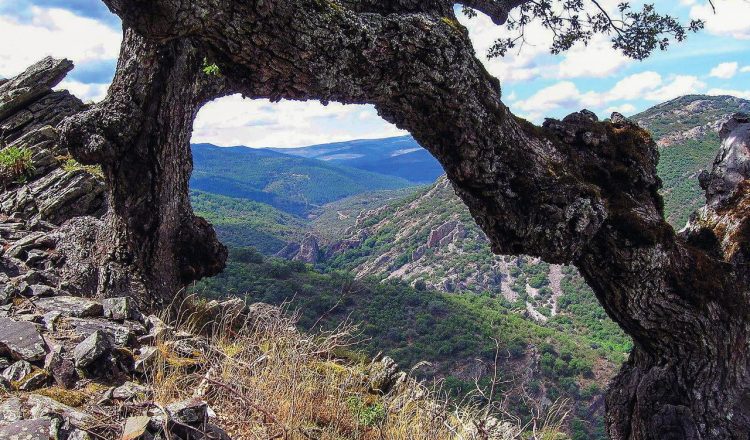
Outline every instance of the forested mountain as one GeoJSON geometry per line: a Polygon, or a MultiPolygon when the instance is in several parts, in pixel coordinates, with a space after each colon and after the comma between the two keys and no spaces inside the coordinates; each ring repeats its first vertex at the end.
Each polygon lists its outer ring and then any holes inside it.
{"type": "Polygon", "coordinates": [[[288,155],[268,150],[239,147],[219,147],[209,144],[194,144],[192,148],[194,168],[190,183],[192,189],[265,203],[283,211],[303,217],[321,205],[352,195],[369,191],[402,188],[412,184],[403,178],[379,174],[317,160],[288,155]]]}
{"type": "Polygon", "coordinates": [[[275,149],[274,151],[344,165],[360,169],[403,178],[411,182],[420,184],[431,183],[442,174],[443,170],[439,163],[410,136],[392,138],[365,140],[357,140],[288,149],[275,149]]]}

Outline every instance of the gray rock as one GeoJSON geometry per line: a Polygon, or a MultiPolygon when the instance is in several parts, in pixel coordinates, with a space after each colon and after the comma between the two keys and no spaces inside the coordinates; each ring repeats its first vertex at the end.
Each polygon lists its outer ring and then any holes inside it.
{"type": "Polygon", "coordinates": [[[158,351],[156,347],[150,346],[144,346],[139,350],[137,359],[135,361],[134,367],[134,371],[138,373],[145,374],[151,369],[158,358],[158,351]]]}
{"type": "Polygon", "coordinates": [[[15,422],[21,420],[23,415],[22,412],[21,402],[19,398],[15,397],[10,397],[0,404],[0,425],[15,422]]]}
{"type": "Polygon", "coordinates": [[[103,306],[99,303],[85,298],[70,296],[54,296],[56,297],[42,298],[35,301],[37,308],[44,312],[57,311],[66,316],[79,317],[97,317],[102,315],[103,311],[103,306]]]}
{"type": "Polygon", "coordinates": [[[29,412],[32,418],[38,418],[61,417],[75,427],[83,428],[97,421],[93,416],[69,406],[63,404],[55,400],[48,397],[35,394],[30,394],[27,399],[26,404],[29,408],[29,412]]]}
{"type": "Polygon", "coordinates": [[[28,297],[29,296],[37,298],[48,297],[55,295],[55,289],[49,286],[40,284],[35,284],[29,286],[25,293],[28,297]]]}
{"type": "Polygon", "coordinates": [[[52,428],[52,421],[48,419],[32,419],[30,420],[21,420],[10,424],[4,427],[0,428],[0,439],[7,440],[50,440],[52,428]]]}
{"type": "Polygon", "coordinates": [[[39,232],[33,232],[12,244],[8,249],[6,249],[5,255],[23,260],[25,259],[29,250],[34,249],[41,245],[38,243],[46,237],[46,234],[39,232]]]}
{"type": "Polygon", "coordinates": [[[15,360],[27,360],[33,362],[43,359],[46,354],[46,345],[37,328],[33,323],[16,321],[9,318],[0,318],[0,352],[9,353],[15,360]]]}
{"type": "Polygon", "coordinates": [[[78,379],[78,375],[75,369],[75,365],[71,360],[64,357],[61,348],[50,352],[45,359],[45,367],[51,374],[57,384],[61,387],[68,389],[74,388],[78,379]]]}
{"type": "Polygon", "coordinates": [[[137,311],[131,298],[127,297],[120,297],[118,298],[108,298],[103,300],[102,303],[104,311],[104,317],[115,320],[122,321],[128,319],[134,319],[137,311]]]}
{"type": "Polygon", "coordinates": [[[65,59],[59,60],[47,57],[27,68],[24,72],[0,85],[0,119],[5,118],[36,99],[50,92],[53,87],[58,84],[73,67],[73,63],[65,59]]]}
{"type": "Polygon", "coordinates": [[[50,379],[50,375],[46,370],[40,369],[34,369],[31,374],[28,375],[18,382],[18,391],[33,391],[39,389],[43,387],[48,383],[50,379]]]}
{"type": "Polygon", "coordinates": [[[67,440],[93,440],[90,434],[89,434],[85,431],[78,429],[73,429],[68,435],[67,440]]]}
{"type": "Polygon", "coordinates": [[[146,329],[138,323],[131,321],[126,321],[119,323],[105,319],[95,318],[69,318],[65,320],[65,324],[72,327],[73,331],[81,337],[85,338],[97,331],[101,331],[111,336],[115,344],[119,346],[128,346],[131,342],[135,340],[135,337],[146,333],[146,329]]]}
{"type": "MultiPolygon", "coordinates": [[[[190,425],[198,424],[202,424],[208,421],[208,406],[206,402],[197,398],[192,398],[186,400],[169,404],[165,408],[171,419],[175,419],[182,423],[190,425]]],[[[162,425],[164,421],[164,415],[159,411],[152,411],[152,426],[158,427],[162,425]]]]}
{"type": "Polygon", "coordinates": [[[112,350],[112,345],[109,337],[104,331],[97,330],[74,348],[73,352],[73,356],[75,360],[75,366],[79,368],[86,368],[112,350]]]}
{"type": "Polygon", "coordinates": [[[134,417],[129,417],[125,422],[122,434],[122,440],[151,440],[155,437],[148,432],[148,428],[151,421],[151,418],[147,416],[136,416],[134,417]]]}
{"type": "Polygon", "coordinates": [[[369,384],[370,390],[382,393],[388,393],[396,384],[405,379],[405,375],[398,372],[398,366],[392,358],[386,356],[381,361],[371,364],[369,374],[369,384]]]}
{"type": "Polygon", "coordinates": [[[125,401],[134,399],[138,397],[145,399],[150,393],[151,389],[148,387],[141,385],[129,381],[118,387],[114,388],[111,398],[125,401]]]}
{"type": "Polygon", "coordinates": [[[16,362],[5,369],[3,371],[0,375],[10,382],[17,382],[32,373],[33,368],[31,364],[26,361],[22,360],[16,362]]]}

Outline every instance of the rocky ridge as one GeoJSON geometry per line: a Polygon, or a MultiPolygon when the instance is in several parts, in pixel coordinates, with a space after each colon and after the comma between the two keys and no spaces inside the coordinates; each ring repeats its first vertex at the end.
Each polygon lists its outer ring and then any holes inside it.
{"type": "MultiPolygon", "coordinates": [[[[86,108],[81,101],[66,91],[51,90],[74,67],[70,61],[45,58],[17,77],[0,83],[0,155],[20,151],[28,156],[21,175],[3,163],[3,190],[0,199],[0,356],[0,439],[77,440],[120,437],[132,440],[163,438],[166,429],[179,438],[229,438],[210,422],[210,408],[199,398],[174,403],[162,408],[152,407],[130,409],[130,414],[121,412],[136,396],[149,396],[153,390],[139,383],[158,356],[157,344],[169,335],[172,350],[184,357],[197,357],[206,342],[196,335],[171,333],[172,329],[155,316],[142,314],[129,297],[96,299],[82,297],[93,290],[70,279],[67,263],[72,245],[66,232],[101,216],[104,208],[104,181],[94,170],[78,165],[58,143],[57,125],[65,118],[86,108]]],[[[231,302],[210,304],[216,313],[245,312],[244,303],[231,302]]]]}

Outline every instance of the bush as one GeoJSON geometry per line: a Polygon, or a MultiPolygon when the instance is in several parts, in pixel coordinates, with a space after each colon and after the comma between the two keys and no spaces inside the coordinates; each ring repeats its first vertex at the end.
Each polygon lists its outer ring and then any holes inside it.
{"type": "Polygon", "coordinates": [[[23,183],[27,178],[32,176],[34,169],[32,158],[32,153],[28,148],[11,146],[0,151],[0,174],[3,185],[13,182],[23,183]]]}

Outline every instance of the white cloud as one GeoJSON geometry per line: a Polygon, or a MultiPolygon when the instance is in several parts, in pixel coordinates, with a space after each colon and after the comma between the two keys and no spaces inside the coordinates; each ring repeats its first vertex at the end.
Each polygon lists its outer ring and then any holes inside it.
{"type": "Polygon", "coordinates": [[[692,5],[690,12],[691,19],[700,19],[706,21],[705,29],[710,33],[718,35],[729,36],[739,39],[750,39],[750,3],[745,0],[725,0],[720,2],[716,2],[716,13],[708,2],[692,5]]]}
{"type": "Polygon", "coordinates": [[[678,75],[673,78],[671,82],[660,87],[646,94],[646,99],[660,102],[665,101],[684,95],[698,93],[706,87],[707,85],[694,76],[684,75],[678,75]]]}
{"type": "Polygon", "coordinates": [[[611,43],[608,38],[598,33],[587,45],[577,44],[564,54],[564,59],[559,65],[558,78],[603,77],[611,75],[619,71],[633,61],[626,57],[620,52],[611,47],[611,43]]]}
{"type": "Polygon", "coordinates": [[[713,77],[724,79],[729,79],[733,77],[737,72],[739,67],[737,62],[725,62],[719,64],[712,69],[709,74],[712,78],[713,77]]]}
{"type": "Polygon", "coordinates": [[[605,94],[604,101],[609,102],[618,100],[633,99],[641,98],[646,91],[651,91],[662,85],[662,77],[658,73],[651,71],[640,72],[626,77],[616,83],[610,91],[605,94]]]}
{"type": "Polygon", "coordinates": [[[629,115],[633,114],[637,110],[635,106],[629,103],[619,105],[610,107],[604,110],[604,115],[611,115],[614,111],[625,115],[629,115]]]}
{"type": "Polygon", "coordinates": [[[0,76],[10,77],[19,73],[27,67],[45,56],[66,57],[77,63],[115,59],[118,55],[121,37],[121,33],[96,20],[82,17],[64,9],[32,7],[30,22],[19,22],[7,16],[0,16],[0,41],[4,42],[0,47],[0,76]]]}
{"type": "Polygon", "coordinates": [[[728,95],[746,99],[750,99],[750,90],[743,91],[734,89],[726,89],[714,88],[707,91],[706,93],[713,96],[728,95]]]}
{"type": "Polygon", "coordinates": [[[381,119],[372,106],[331,103],[325,106],[315,101],[282,101],[274,104],[266,100],[254,100],[244,99],[239,95],[233,95],[209,103],[201,109],[194,124],[193,142],[209,142],[224,146],[243,145],[254,147],[293,147],[355,139],[399,136],[407,133],[381,119]]]}
{"type": "Polygon", "coordinates": [[[744,66],[746,67],[742,67],[740,70],[741,73],[750,73],[750,66],[744,66]]]}
{"type": "Polygon", "coordinates": [[[56,89],[61,90],[67,90],[80,99],[85,102],[92,101],[96,102],[102,100],[106,95],[109,85],[110,84],[87,83],[71,80],[65,80],[60,83],[56,89]]]}
{"type": "Polygon", "coordinates": [[[504,82],[523,81],[531,80],[540,77],[546,71],[551,71],[554,67],[545,67],[545,62],[549,64],[548,46],[552,35],[538,23],[532,23],[527,27],[526,36],[527,42],[520,51],[516,48],[509,50],[506,56],[492,59],[487,58],[488,52],[497,39],[505,35],[503,28],[496,25],[485,14],[479,13],[475,18],[469,19],[463,14],[458,15],[459,21],[467,28],[478,57],[483,63],[489,72],[504,82]]]}

